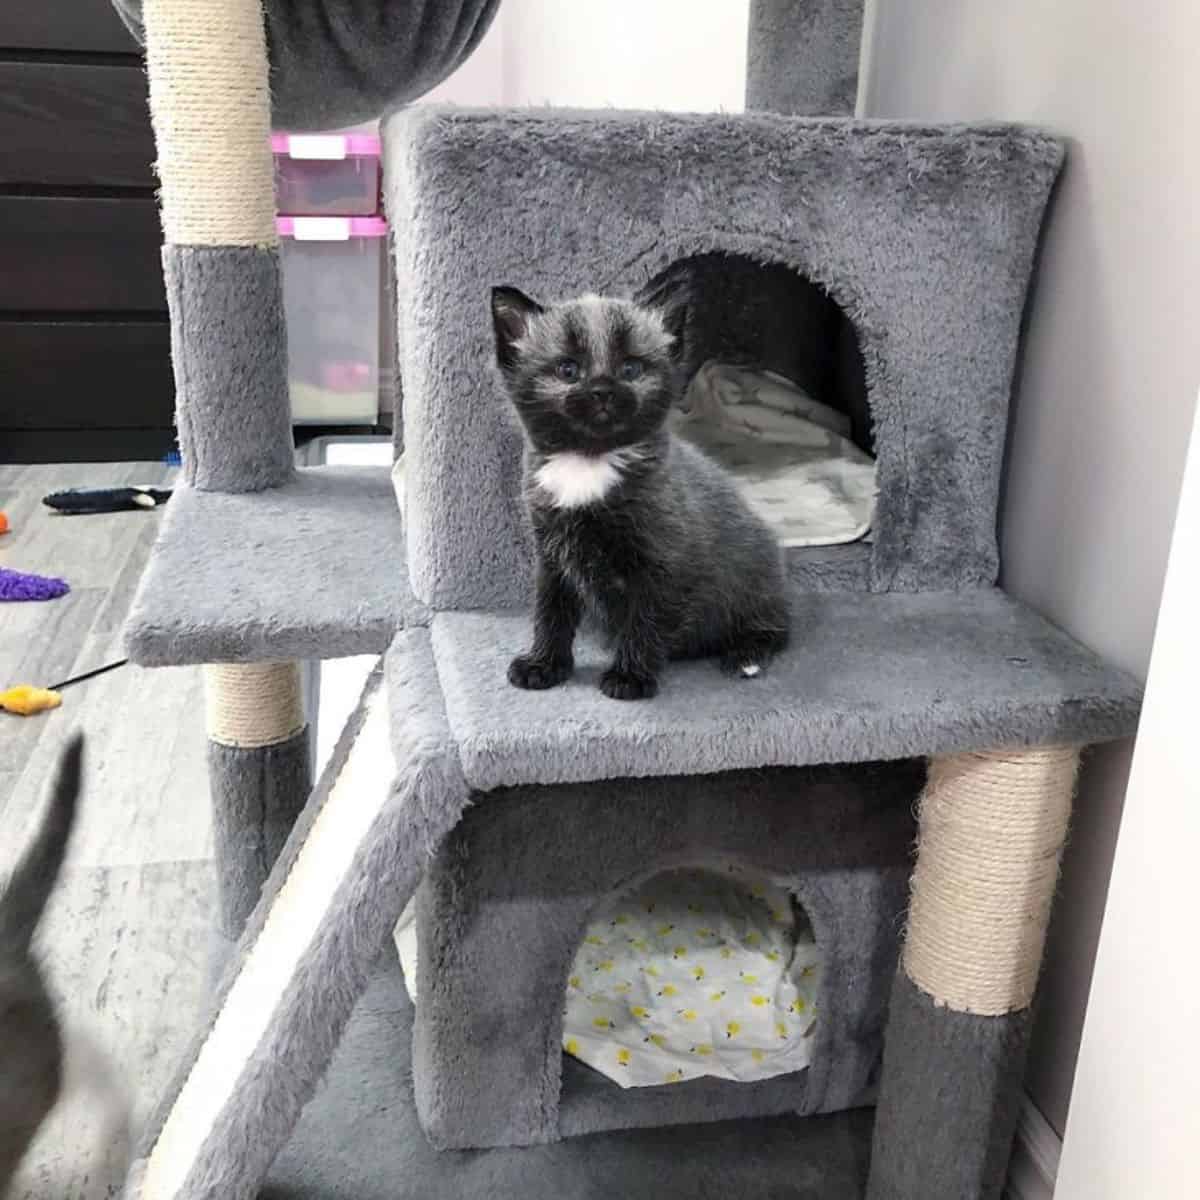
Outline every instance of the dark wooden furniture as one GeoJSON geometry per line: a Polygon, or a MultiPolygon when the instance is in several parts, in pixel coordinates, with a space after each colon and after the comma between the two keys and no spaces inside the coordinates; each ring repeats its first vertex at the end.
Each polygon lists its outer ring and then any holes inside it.
{"type": "Polygon", "coordinates": [[[173,394],[167,313],[159,261],[160,232],[154,195],[154,148],[146,98],[146,80],[139,49],[106,0],[40,0],[36,3],[0,3],[0,462],[158,458],[174,449],[173,394]]]}

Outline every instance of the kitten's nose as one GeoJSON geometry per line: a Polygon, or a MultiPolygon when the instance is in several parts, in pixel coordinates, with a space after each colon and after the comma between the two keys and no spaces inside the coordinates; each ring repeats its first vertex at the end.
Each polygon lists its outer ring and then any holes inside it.
{"type": "Polygon", "coordinates": [[[592,419],[602,422],[606,422],[611,419],[614,396],[612,389],[606,383],[593,386],[590,390],[590,395],[592,402],[592,419]]]}

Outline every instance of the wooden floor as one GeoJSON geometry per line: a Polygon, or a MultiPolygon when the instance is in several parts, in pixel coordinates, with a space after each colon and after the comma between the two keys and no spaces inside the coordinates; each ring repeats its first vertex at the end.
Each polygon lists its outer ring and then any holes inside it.
{"type": "MultiPolygon", "coordinates": [[[[194,667],[148,671],[130,666],[65,691],[61,709],[27,719],[0,713],[0,878],[7,873],[24,843],[45,779],[67,734],[80,727],[88,736],[85,793],[65,876],[41,930],[42,951],[67,1023],[88,1030],[114,1057],[143,1117],[166,1084],[194,1028],[203,998],[215,887],[211,864],[211,834],[204,768],[205,745],[199,672],[194,667]]],[[[120,629],[158,526],[159,513],[137,512],[79,517],[59,517],[40,504],[43,494],[66,487],[168,482],[175,472],[157,464],[0,466],[0,505],[13,530],[0,538],[0,566],[66,578],[71,594],[51,602],[0,604],[0,688],[23,682],[46,685],[121,657],[120,629]]],[[[12,1200],[85,1200],[118,1195],[122,1163],[88,1161],[90,1115],[79,1107],[59,1110],[34,1146],[12,1200]]]]}

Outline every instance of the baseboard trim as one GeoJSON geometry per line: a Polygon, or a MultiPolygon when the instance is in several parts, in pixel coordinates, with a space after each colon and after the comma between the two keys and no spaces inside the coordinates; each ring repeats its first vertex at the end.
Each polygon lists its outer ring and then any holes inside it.
{"type": "Polygon", "coordinates": [[[1005,1196],[1007,1200],[1052,1200],[1057,1176],[1061,1151],[1061,1140],[1027,1094],[1023,1100],[1016,1131],[1005,1196]]]}

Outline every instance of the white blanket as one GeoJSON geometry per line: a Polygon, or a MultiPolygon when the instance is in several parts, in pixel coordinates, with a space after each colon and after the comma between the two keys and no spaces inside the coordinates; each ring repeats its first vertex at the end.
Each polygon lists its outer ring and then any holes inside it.
{"type": "Polygon", "coordinates": [[[876,494],[875,461],[850,440],[849,418],[812,398],[791,381],[770,372],[759,372],[710,361],[699,369],[673,418],[673,428],[737,476],[749,503],[771,525],[784,547],[838,545],[862,539],[871,530],[876,494]]]}

